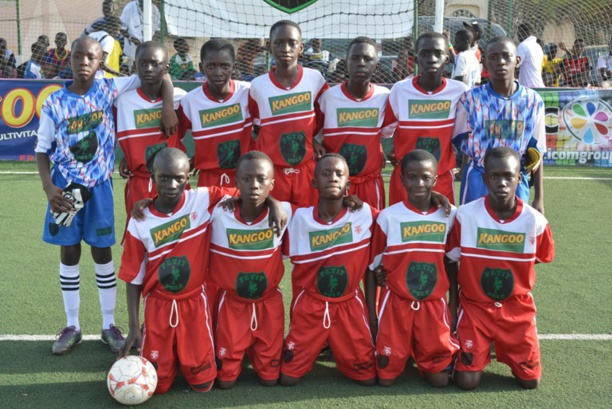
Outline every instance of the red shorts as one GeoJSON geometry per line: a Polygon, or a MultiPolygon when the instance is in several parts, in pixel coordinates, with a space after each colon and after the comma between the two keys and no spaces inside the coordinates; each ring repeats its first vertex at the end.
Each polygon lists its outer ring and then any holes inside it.
{"type": "Polygon", "coordinates": [[[464,297],[460,297],[460,307],[457,330],[457,334],[461,347],[461,351],[456,359],[455,370],[476,372],[484,369],[490,361],[490,344],[495,341],[495,349],[497,360],[508,365],[516,376],[523,380],[535,380],[541,377],[540,351],[535,320],[536,309],[531,295],[521,295],[496,303],[475,303],[467,301],[464,297]]]}
{"type": "Polygon", "coordinates": [[[285,340],[281,373],[291,377],[300,378],[309,372],[324,345],[328,341],[334,356],[338,370],[348,378],[360,381],[372,379],[376,377],[374,349],[364,297],[360,290],[355,290],[355,297],[342,302],[325,302],[303,291],[298,296],[295,300],[292,308],[290,330],[285,340]]]}
{"type": "Polygon", "coordinates": [[[418,302],[409,300],[398,296],[387,289],[383,289],[381,300],[379,316],[379,328],[376,343],[377,371],[380,379],[394,379],[403,373],[407,361],[412,355],[420,371],[427,373],[438,373],[443,371],[452,364],[453,355],[459,350],[459,343],[450,331],[450,312],[445,299],[418,302]]]}
{"type": "MultiPolygon", "coordinates": [[[[389,185],[389,206],[405,200],[407,200],[407,194],[401,182],[400,176],[401,168],[400,166],[396,166],[392,173],[389,185]]],[[[454,192],[454,172],[450,169],[449,171],[438,176],[434,191],[438,192],[447,197],[451,204],[455,205],[454,192]]]]}
{"type": "Polygon", "coordinates": [[[317,163],[313,160],[309,160],[301,166],[297,168],[289,168],[274,166],[274,187],[271,194],[276,200],[289,202],[298,207],[308,207],[318,204],[318,193],[312,186],[312,180],[314,176],[314,169],[317,163]]]}
{"type": "Polygon", "coordinates": [[[383,178],[380,172],[377,173],[360,177],[351,178],[351,183],[348,195],[354,195],[364,202],[381,211],[385,206],[385,195],[383,178]]]}
{"type": "Polygon", "coordinates": [[[254,302],[245,302],[228,296],[226,292],[221,293],[218,309],[215,344],[217,361],[219,365],[217,378],[221,381],[234,381],[239,376],[244,355],[246,351],[249,359],[260,379],[267,380],[275,380],[279,378],[284,330],[284,307],[281,290],[278,289],[265,298],[254,302]]]}
{"type": "Polygon", "coordinates": [[[211,186],[230,187],[234,188],[235,186],[236,169],[212,169],[210,170],[199,170],[198,177],[198,187],[211,186]]]}
{"type": "Polygon", "coordinates": [[[217,374],[214,355],[213,338],[208,302],[204,289],[180,299],[172,299],[154,290],[144,300],[144,325],[141,355],[153,363],[156,368],[158,377],[158,383],[155,393],[160,394],[167,392],[173,381],[179,366],[187,382],[191,385],[200,385],[214,380],[217,374]]]}

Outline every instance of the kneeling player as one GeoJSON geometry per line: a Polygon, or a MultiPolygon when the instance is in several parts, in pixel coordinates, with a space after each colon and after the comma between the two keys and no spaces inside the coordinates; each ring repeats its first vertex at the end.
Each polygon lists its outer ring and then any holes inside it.
{"type": "MultiPolygon", "coordinates": [[[[448,265],[444,256],[446,239],[452,227],[456,209],[452,208],[450,218],[445,216],[444,211],[433,204],[431,195],[437,179],[437,162],[432,154],[423,150],[414,150],[403,156],[400,177],[408,199],[383,210],[376,221],[372,241],[371,252],[373,261],[367,274],[367,288],[373,287],[374,277],[373,269],[383,265],[386,273],[386,285],[381,296],[376,347],[378,380],[380,385],[389,386],[403,372],[408,359],[412,355],[418,367],[432,385],[442,387],[447,385],[453,355],[459,348],[458,342],[451,333],[449,310],[446,300],[446,294],[449,289],[449,281],[454,284],[456,280],[456,264],[448,265]]],[[[374,298],[367,293],[368,306],[371,318],[375,316],[374,298]]],[[[450,300],[456,311],[456,284],[450,300]]]]}
{"type": "Polygon", "coordinates": [[[510,147],[496,147],[485,153],[483,181],[488,190],[488,195],[460,207],[447,245],[449,258],[461,261],[457,279],[461,290],[459,319],[457,325],[457,334],[462,348],[456,360],[454,379],[458,386],[464,389],[475,389],[482,378],[482,371],[490,361],[490,346],[494,341],[497,360],[510,366],[515,377],[524,388],[532,389],[538,386],[541,375],[540,351],[538,342],[535,317],[536,310],[531,291],[535,283],[535,273],[534,266],[536,262],[550,262],[554,257],[554,243],[549,225],[545,217],[515,195],[522,178],[518,153],[510,147]]]}

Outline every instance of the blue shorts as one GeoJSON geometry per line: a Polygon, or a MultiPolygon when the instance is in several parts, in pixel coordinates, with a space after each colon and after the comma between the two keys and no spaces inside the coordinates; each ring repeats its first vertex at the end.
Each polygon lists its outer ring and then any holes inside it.
{"type": "MultiPolygon", "coordinates": [[[[463,205],[475,200],[488,194],[488,190],[483,180],[484,169],[478,166],[474,166],[472,161],[470,161],[464,170],[461,181],[460,192],[460,204],[463,205]]],[[[526,203],[529,203],[530,189],[529,187],[528,176],[525,171],[521,169],[522,177],[523,175],[522,182],[517,186],[516,195],[517,196],[526,203]]]]}
{"type": "MultiPolygon", "coordinates": [[[[69,246],[79,244],[83,239],[89,246],[103,248],[110,247],[115,244],[115,231],[114,206],[112,178],[108,180],[90,189],[92,196],[75,216],[70,227],[60,227],[55,223],[49,204],[47,208],[43,231],[43,241],[54,245],[69,246]]],[[[64,189],[68,184],[66,180],[57,169],[52,169],[51,180],[59,188],[64,189]]]]}

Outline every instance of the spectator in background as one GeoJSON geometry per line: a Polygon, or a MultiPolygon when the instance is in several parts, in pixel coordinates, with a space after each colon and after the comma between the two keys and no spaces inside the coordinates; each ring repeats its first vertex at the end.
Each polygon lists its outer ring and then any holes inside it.
{"type": "Polygon", "coordinates": [[[48,36],[43,34],[38,37],[37,42],[38,43],[42,44],[45,48],[45,53],[46,51],[50,45],[50,40],[48,36]]]}
{"type": "Polygon", "coordinates": [[[598,62],[597,67],[601,76],[603,81],[606,81],[612,79],[612,36],[608,43],[609,51],[607,55],[602,55],[598,58],[598,62]]]}
{"type": "Polygon", "coordinates": [[[31,49],[31,59],[22,65],[24,66],[23,71],[23,75],[19,78],[30,79],[41,79],[45,77],[42,67],[44,57],[47,47],[43,43],[37,42],[32,44],[31,49]]]}
{"type": "Polygon", "coordinates": [[[177,38],[174,42],[174,47],[177,53],[172,56],[169,63],[169,73],[174,79],[181,80],[193,80],[196,73],[191,55],[189,54],[190,48],[188,42],[183,38],[177,38]]]}
{"type": "MultiPolygon", "coordinates": [[[[125,31],[125,36],[123,50],[128,59],[128,65],[131,67],[135,58],[136,47],[142,42],[144,41],[143,26],[143,0],[135,0],[126,4],[120,17],[125,31]]],[[[160,29],[161,23],[160,12],[156,5],[152,4],[152,15],[153,33],[157,33],[160,29]]]]}
{"type": "Polygon", "coordinates": [[[115,0],[103,0],[102,7],[103,17],[97,19],[91,24],[84,29],[84,35],[88,35],[95,31],[99,31],[100,29],[104,30],[105,26],[107,23],[107,18],[115,16],[115,0]]]}
{"type": "Polygon", "coordinates": [[[543,61],[542,77],[545,87],[559,87],[560,68],[560,64],[564,61],[560,58],[557,58],[558,46],[554,43],[550,43],[545,45],[543,49],[544,56],[543,61]]]}
{"type": "Polygon", "coordinates": [[[261,39],[251,38],[239,43],[236,53],[235,67],[240,71],[241,77],[236,79],[243,79],[249,81],[255,77],[254,61],[258,54],[265,50],[264,49],[261,39]]]}
{"type": "Polygon", "coordinates": [[[567,53],[560,65],[560,70],[562,77],[563,85],[571,87],[587,87],[589,80],[589,75],[591,68],[591,63],[589,58],[583,55],[585,47],[584,39],[575,39],[572,50],[568,50],[564,42],[559,42],[559,47],[567,53]]]}
{"type": "Polygon", "coordinates": [[[404,79],[413,74],[414,70],[414,63],[415,59],[414,44],[411,36],[406,36],[403,41],[403,46],[398,55],[394,69],[395,76],[398,81],[404,79]]]}
{"type": "Polygon", "coordinates": [[[542,77],[542,70],[544,54],[542,48],[538,43],[530,24],[523,23],[518,26],[517,31],[517,37],[520,43],[517,49],[517,53],[520,58],[518,78],[520,84],[527,87],[534,88],[544,88],[544,83],[542,77]]]}
{"type": "Polygon", "coordinates": [[[471,47],[472,51],[476,54],[478,61],[481,61],[482,53],[479,47],[479,41],[483,35],[483,30],[480,24],[476,20],[471,22],[463,22],[464,27],[472,33],[473,37],[471,47]]]}
{"type": "Polygon", "coordinates": [[[323,50],[323,40],[321,39],[315,38],[311,40],[311,46],[304,52],[304,56],[305,60],[310,61],[317,61],[328,62],[332,60],[333,58],[330,52],[326,50],[323,50]]]}
{"type": "Polygon", "coordinates": [[[62,32],[58,32],[55,37],[55,42],[56,48],[47,51],[44,56],[43,63],[47,79],[48,78],[54,78],[69,65],[70,59],[70,52],[66,47],[68,41],[67,34],[62,32]]]}
{"type": "Polygon", "coordinates": [[[115,37],[117,37],[120,33],[122,21],[117,17],[112,16],[107,18],[104,24],[105,29],[100,29],[102,28],[101,24],[94,25],[94,29],[98,28],[98,30],[88,34],[102,45],[103,57],[103,62],[95,77],[97,79],[106,77],[121,76],[119,71],[120,67],[120,60],[122,52],[121,46],[115,37]]]}
{"type": "Polygon", "coordinates": [[[0,78],[17,78],[17,72],[16,59],[14,55],[13,51],[7,48],[7,42],[5,38],[0,38],[0,78]]]}
{"type": "Polygon", "coordinates": [[[459,52],[456,56],[453,71],[451,75],[451,78],[462,82],[470,88],[480,84],[481,80],[480,66],[480,62],[477,58],[475,53],[471,46],[473,40],[473,36],[471,32],[465,29],[461,29],[455,34],[454,49],[459,52]]]}

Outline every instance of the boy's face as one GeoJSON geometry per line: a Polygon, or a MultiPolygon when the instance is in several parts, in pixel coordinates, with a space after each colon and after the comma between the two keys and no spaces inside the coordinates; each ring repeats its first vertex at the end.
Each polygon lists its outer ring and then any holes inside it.
{"type": "Polygon", "coordinates": [[[431,193],[437,181],[437,170],[435,165],[430,161],[412,161],[407,163],[400,176],[401,181],[411,203],[420,203],[429,202],[431,197],[431,193]]]}
{"type": "Polygon", "coordinates": [[[160,161],[154,162],[153,179],[156,185],[158,194],[158,199],[167,207],[172,207],[179,203],[185,188],[189,180],[189,164],[188,160],[170,160],[166,161],[160,161]]]}
{"type": "Polygon", "coordinates": [[[312,182],[314,188],[318,190],[320,199],[335,199],[342,198],[350,186],[349,175],[349,170],[345,161],[339,158],[333,157],[325,157],[319,161],[316,167],[314,177],[312,182]]]}
{"type": "Polygon", "coordinates": [[[501,158],[491,158],[485,164],[485,172],[483,176],[483,180],[488,189],[490,200],[495,203],[512,205],[514,202],[514,198],[517,187],[523,178],[520,172],[520,163],[515,157],[511,156],[501,158]]]}
{"type": "Polygon", "coordinates": [[[96,41],[89,37],[83,37],[75,42],[71,55],[71,67],[73,71],[75,80],[86,81],[93,77],[100,66],[102,59],[102,50],[100,44],[96,41]]]}
{"type": "Polygon", "coordinates": [[[297,28],[287,25],[283,25],[278,27],[272,32],[270,40],[270,50],[274,57],[277,65],[288,67],[294,64],[302,53],[304,48],[301,36],[297,28]]]}
{"type": "Polygon", "coordinates": [[[61,49],[65,47],[67,43],[67,38],[65,34],[59,33],[55,35],[55,42],[56,48],[61,49]]]}
{"type": "Polygon", "coordinates": [[[437,76],[441,77],[443,73],[443,68],[447,61],[447,52],[448,48],[446,41],[442,38],[425,38],[418,41],[417,62],[420,74],[431,78],[437,76]]]}
{"type": "Polygon", "coordinates": [[[378,65],[377,52],[376,48],[370,44],[364,43],[356,43],[351,46],[348,52],[346,67],[351,81],[358,83],[363,83],[370,80],[378,65]]]}
{"type": "Polygon", "coordinates": [[[189,44],[188,46],[187,42],[181,42],[177,44],[176,50],[180,55],[184,55],[188,53],[190,49],[189,44]]]}
{"type": "Polygon", "coordinates": [[[515,75],[515,70],[521,58],[517,56],[516,46],[512,43],[508,41],[498,41],[487,46],[486,53],[486,65],[492,80],[496,80],[501,81],[514,79],[515,75]]]}
{"type": "Polygon", "coordinates": [[[160,83],[168,70],[168,61],[162,49],[158,48],[149,47],[141,50],[136,57],[136,67],[138,76],[142,83],[145,84],[151,85],[160,83]]]}
{"type": "Polygon", "coordinates": [[[274,180],[273,169],[269,161],[262,159],[243,160],[236,174],[236,186],[239,190],[241,199],[243,203],[255,206],[262,204],[266,199],[274,186],[274,180]]]}
{"type": "Polygon", "coordinates": [[[472,39],[468,36],[456,35],[455,37],[455,41],[453,45],[456,50],[460,52],[466,51],[471,47],[472,39]]]}
{"type": "Polygon", "coordinates": [[[200,64],[200,70],[206,77],[209,86],[215,89],[223,89],[229,82],[234,66],[234,62],[229,51],[224,49],[219,51],[212,51],[208,52],[205,58],[200,64]]]}
{"type": "Polygon", "coordinates": [[[577,56],[581,56],[584,51],[585,47],[584,48],[584,43],[580,41],[576,42],[575,41],[573,48],[574,54],[577,56]]]}

